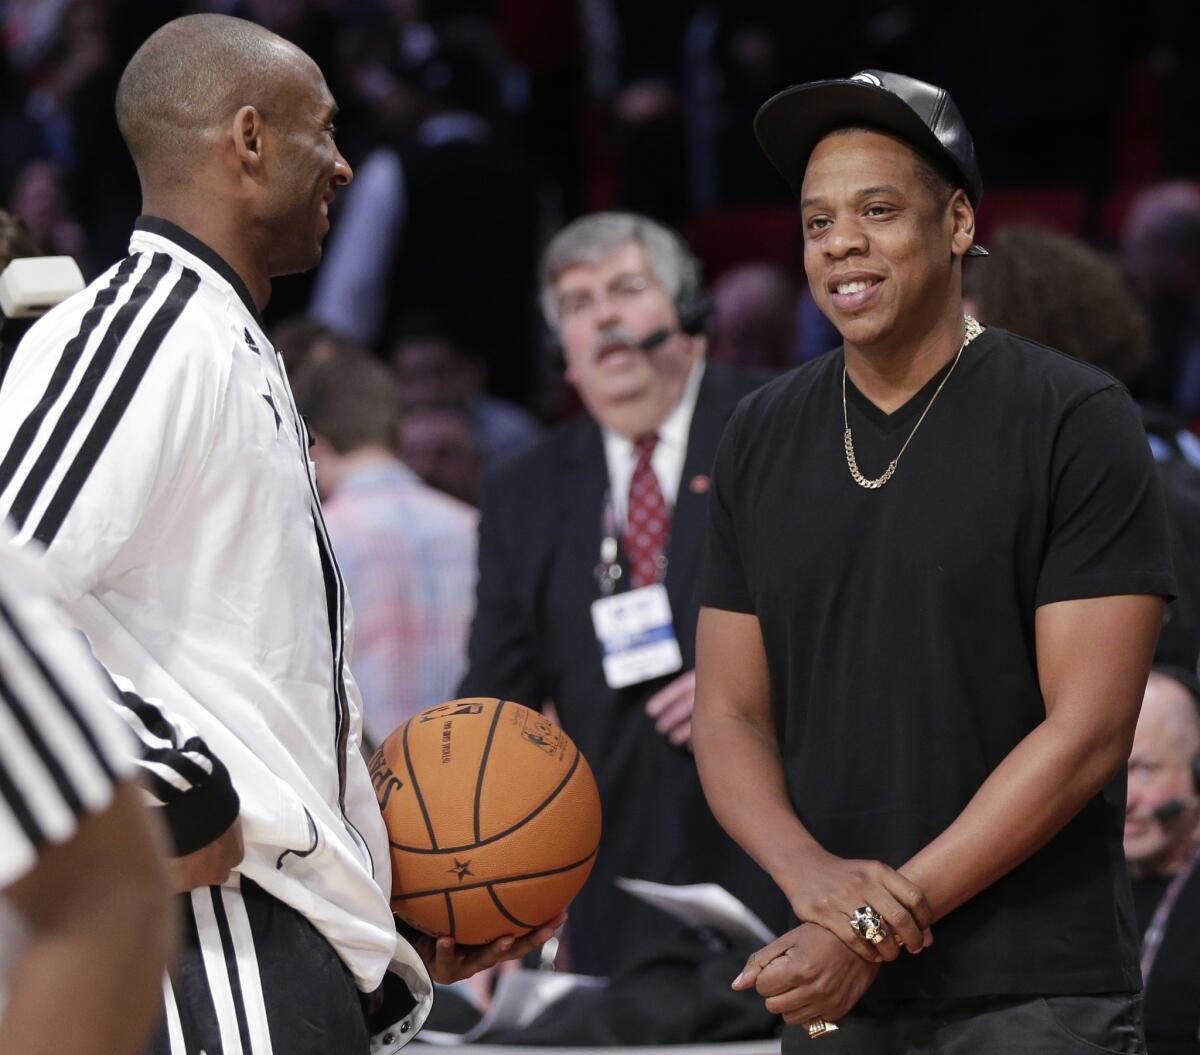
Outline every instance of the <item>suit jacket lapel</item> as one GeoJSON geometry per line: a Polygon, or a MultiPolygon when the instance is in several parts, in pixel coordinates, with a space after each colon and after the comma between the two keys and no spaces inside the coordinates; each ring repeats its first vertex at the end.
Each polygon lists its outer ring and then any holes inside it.
{"type": "Polygon", "coordinates": [[[603,504],[608,485],[607,469],[600,430],[593,420],[580,416],[578,428],[564,445],[558,482],[563,522],[558,536],[567,548],[563,555],[571,564],[570,580],[593,597],[600,596],[594,573],[599,560],[603,528],[603,504]]]}

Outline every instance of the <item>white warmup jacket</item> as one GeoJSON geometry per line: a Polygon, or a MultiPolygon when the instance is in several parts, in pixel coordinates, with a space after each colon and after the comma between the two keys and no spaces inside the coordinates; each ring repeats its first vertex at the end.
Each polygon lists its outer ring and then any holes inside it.
{"type": "MultiPolygon", "coordinates": [[[[165,796],[204,776],[172,752],[188,738],[156,715],[180,716],[228,769],[240,801],[247,855],[239,871],[307,917],[339,953],[363,991],[376,988],[398,947],[389,905],[390,871],[387,839],[366,766],[360,757],[361,701],[347,664],[352,620],[319,509],[305,426],[296,410],[280,363],[240,277],[209,248],[165,220],[141,218],[131,239],[130,256],[36,323],[21,343],[0,390],[0,513],[11,517],[19,542],[37,541],[67,611],[89,638],[102,663],[134,688],[132,725],[155,750],[145,763],[165,796]]],[[[426,977],[412,950],[401,941],[399,955],[426,977]]],[[[187,822],[204,825],[199,798],[187,822]]]]}

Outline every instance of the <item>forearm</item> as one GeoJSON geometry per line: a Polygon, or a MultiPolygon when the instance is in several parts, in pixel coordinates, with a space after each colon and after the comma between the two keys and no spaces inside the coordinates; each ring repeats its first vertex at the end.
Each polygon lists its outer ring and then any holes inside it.
{"type": "Polygon", "coordinates": [[[909,880],[879,861],[844,860],[826,851],[806,829],[791,804],[771,703],[771,687],[759,623],[753,615],[701,608],[697,637],[697,680],[693,740],[700,775],[712,810],[724,827],[769,874],[788,899],[798,918],[825,927],[862,960],[872,963],[898,956],[896,944],[873,945],[846,924],[857,906],[874,904],[913,950],[921,947],[931,917],[922,892],[909,880]]]}
{"type": "Polygon", "coordinates": [[[175,940],[161,856],[163,844],[131,786],[122,788],[109,811],[81,826],[79,843],[49,850],[46,875],[35,873],[13,891],[14,905],[31,917],[32,937],[9,979],[9,1000],[0,1024],[0,1050],[7,1055],[50,1055],[68,1051],[76,1055],[128,1055],[140,1051],[161,1005],[161,977],[175,940]]]}
{"type": "Polygon", "coordinates": [[[73,917],[58,930],[36,936],[13,977],[12,997],[0,1027],[0,1049],[9,1055],[49,1055],[69,1051],[76,1055],[110,1055],[137,1052],[161,1004],[161,985],[164,942],[160,934],[148,938],[144,911],[136,915],[126,906],[107,901],[91,918],[73,917]],[[99,972],[93,965],[103,958],[110,968],[99,972]],[[70,1005],[70,1014],[63,1015],[64,1001],[70,1005]]]}
{"type": "Polygon", "coordinates": [[[952,824],[900,868],[900,872],[924,890],[936,920],[941,918],[999,879],[1045,844],[1104,786],[1128,755],[1129,740],[1125,733],[1109,730],[1089,734],[1065,719],[1057,721],[1050,717],[1024,738],[986,780],[952,824]]]}
{"type": "Polygon", "coordinates": [[[718,822],[772,878],[790,900],[802,872],[800,862],[814,854],[826,853],[798,819],[788,796],[784,771],[774,731],[735,715],[700,715],[693,726],[693,748],[706,797],[718,822]],[[754,774],[753,794],[747,794],[747,774],[754,774]]]}
{"type": "Polygon", "coordinates": [[[1127,758],[1162,616],[1163,601],[1155,596],[1127,595],[1054,603],[1039,608],[1036,620],[1037,665],[1047,716],[1009,754],[981,786],[954,822],[900,870],[924,891],[937,920],[1019,865],[1058,832],[1106,783],[1127,758]]]}

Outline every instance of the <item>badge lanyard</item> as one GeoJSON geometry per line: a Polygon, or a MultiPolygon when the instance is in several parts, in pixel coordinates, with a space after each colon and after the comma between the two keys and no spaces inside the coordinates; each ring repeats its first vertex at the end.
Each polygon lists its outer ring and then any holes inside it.
{"type": "MultiPolygon", "coordinates": [[[[637,589],[615,592],[624,571],[619,562],[620,549],[615,512],[610,492],[605,495],[600,556],[594,572],[602,596],[591,603],[591,614],[601,652],[605,680],[611,689],[619,689],[678,671],[682,668],[682,654],[675,634],[667,592],[661,581],[637,589]]],[[[659,560],[659,578],[665,569],[665,561],[659,560]]]]}
{"type": "Polygon", "coordinates": [[[599,561],[594,570],[595,577],[602,596],[611,596],[624,572],[619,561],[619,543],[617,533],[616,518],[610,491],[606,490],[603,505],[602,532],[599,561]]]}
{"type": "MultiPolygon", "coordinates": [[[[598,563],[594,569],[594,574],[602,596],[607,597],[613,594],[623,575],[623,569],[619,561],[619,539],[616,521],[616,516],[610,490],[606,490],[604,499],[602,522],[602,537],[598,563]]],[[[661,582],[665,575],[667,566],[667,557],[663,554],[657,558],[658,577],[656,581],[661,582]]]]}

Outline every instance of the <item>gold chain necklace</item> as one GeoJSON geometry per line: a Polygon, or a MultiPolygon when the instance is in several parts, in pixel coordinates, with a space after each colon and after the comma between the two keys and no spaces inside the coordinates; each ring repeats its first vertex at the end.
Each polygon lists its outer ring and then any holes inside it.
{"type": "Polygon", "coordinates": [[[887,484],[894,474],[900,459],[958,364],[964,348],[983,332],[984,327],[970,315],[964,315],[964,338],[949,371],[938,386],[895,458],[890,462],[882,475],[872,480],[864,476],[858,467],[853,444],[852,431],[849,425],[846,394],[846,367],[843,365],[842,393],[844,424],[844,447],[850,475],[857,484],[866,489],[878,489],[887,484]]]}

